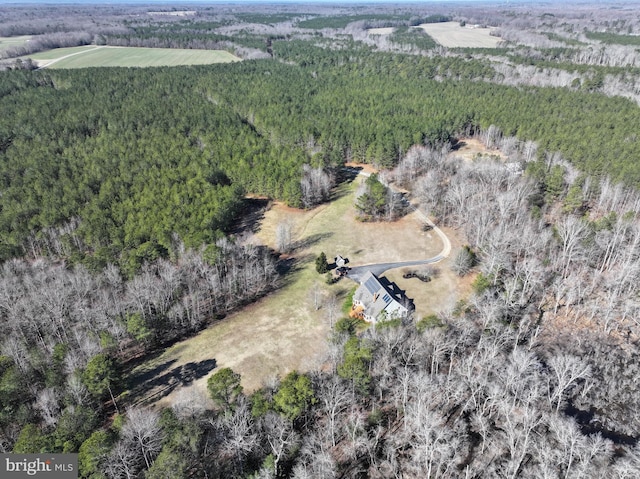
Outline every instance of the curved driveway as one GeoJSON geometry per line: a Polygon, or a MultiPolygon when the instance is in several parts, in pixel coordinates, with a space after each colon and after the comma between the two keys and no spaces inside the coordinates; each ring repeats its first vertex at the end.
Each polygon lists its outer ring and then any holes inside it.
{"type": "MultiPolygon", "coordinates": [[[[359,283],[363,275],[368,271],[370,271],[377,276],[389,270],[402,267],[406,267],[426,265],[436,263],[448,257],[451,251],[451,245],[450,241],[443,231],[439,228],[421,211],[414,204],[408,204],[409,208],[413,210],[425,223],[432,227],[433,231],[439,236],[443,243],[443,249],[439,254],[433,257],[421,260],[417,260],[401,262],[381,263],[372,264],[352,267],[349,271],[347,277],[359,283]]],[[[371,175],[361,170],[357,173],[366,177],[371,175]]],[[[394,187],[388,186],[392,189],[394,187]]]]}
{"type": "Polygon", "coordinates": [[[99,49],[104,48],[103,46],[95,46],[97,47],[87,49],[77,52],[71,53],[67,55],[57,58],[50,60],[39,60],[44,63],[36,69],[38,70],[45,69],[58,62],[67,58],[85,53],[99,49]]]}

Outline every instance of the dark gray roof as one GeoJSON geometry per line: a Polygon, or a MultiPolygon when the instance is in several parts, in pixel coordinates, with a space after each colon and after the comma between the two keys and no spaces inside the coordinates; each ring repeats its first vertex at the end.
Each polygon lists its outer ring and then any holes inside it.
{"type": "Polygon", "coordinates": [[[386,310],[390,317],[394,317],[406,315],[407,310],[399,301],[392,291],[388,290],[373,273],[369,271],[363,276],[361,285],[356,291],[354,295],[354,299],[362,303],[365,307],[364,314],[374,321],[378,318],[381,313],[386,310]]]}
{"type": "Polygon", "coordinates": [[[364,283],[364,285],[371,294],[372,295],[379,291],[382,286],[381,285],[378,281],[378,279],[371,273],[369,273],[369,276],[364,283]]]}

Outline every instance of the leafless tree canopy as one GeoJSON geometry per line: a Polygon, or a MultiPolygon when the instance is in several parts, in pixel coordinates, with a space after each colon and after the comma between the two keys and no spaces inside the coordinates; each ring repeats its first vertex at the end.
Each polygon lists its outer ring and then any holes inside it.
{"type": "MultiPolygon", "coordinates": [[[[590,177],[575,169],[558,153],[506,133],[493,124],[483,129],[470,124],[464,133],[482,142],[492,154],[467,159],[455,156],[456,144],[416,145],[406,151],[394,151],[399,164],[383,175],[385,189],[363,191],[374,206],[381,200],[377,218],[393,219],[406,201],[392,194],[395,187],[410,191],[412,203],[461,235],[469,248],[452,252],[452,268],[473,280],[473,294],[435,317],[371,328],[356,335],[340,317],[338,298],[316,283],[308,298],[333,328],[324,366],[285,386],[277,377],[249,397],[240,394],[225,411],[210,411],[206,398],[184,390],[172,408],[160,411],[139,406],[124,408],[111,420],[113,393],[127,402],[121,364],[201,329],[208,323],[277,287],[278,275],[273,253],[246,238],[221,240],[200,250],[186,249],[177,239],[172,258],[147,262],[129,281],[113,264],[96,273],[55,259],[69,255],[73,246],[61,239],[81,225],[77,217],[28,239],[29,259],[11,259],[0,266],[0,451],[81,450],[83,477],[370,478],[513,478],[640,478],[640,396],[637,383],[640,331],[640,192],[602,177],[590,177]],[[109,390],[111,401],[97,393],[104,384],[109,390]],[[295,406],[300,414],[289,415],[282,404],[295,406]],[[13,417],[28,425],[18,430],[13,417]]],[[[278,11],[292,14],[264,24],[254,17],[243,23],[241,14],[274,13],[274,6],[198,8],[191,20],[204,34],[183,39],[161,35],[183,19],[147,6],[0,8],[0,36],[33,35],[28,43],[1,51],[4,59],[53,47],[95,44],[235,49],[247,58],[272,56],[268,46],[250,44],[276,35],[291,39],[323,37],[325,46],[353,40],[380,50],[418,55],[481,59],[491,65],[482,81],[519,86],[551,86],[624,96],[640,101],[638,45],[633,42],[640,30],[636,4],[556,5],[516,3],[494,7],[474,5],[413,7],[415,15],[446,13],[455,21],[493,27],[502,41],[498,49],[486,51],[401,46],[381,35],[370,35],[367,29],[377,25],[405,26],[406,20],[352,21],[344,28],[304,29],[297,21],[322,16],[356,15],[353,7],[309,5],[302,14],[286,6],[278,11]]],[[[331,169],[306,165],[301,170],[300,199],[306,209],[329,199],[335,178],[331,169]]],[[[292,251],[292,225],[284,221],[276,229],[278,252],[292,251]]],[[[388,5],[362,7],[367,13],[388,13],[388,5]]],[[[315,155],[317,146],[311,139],[306,149],[315,155]]]]}
{"type": "Polygon", "coordinates": [[[303,170],[303,175],[301,181],[302,203],[305,208],[311,207],[329,199],[331,189],[335,184],[335,179],[333,173],[321,167],[313,168],[308,165],[304,165],[303,170]]]}

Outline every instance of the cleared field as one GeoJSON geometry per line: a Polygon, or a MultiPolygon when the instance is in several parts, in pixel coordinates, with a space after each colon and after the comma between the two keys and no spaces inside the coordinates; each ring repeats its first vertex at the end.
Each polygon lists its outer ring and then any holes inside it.
{"type": "Polygon", "coordinates": [[[166,66],[195,65],[233,62],[241,60],[227,51],[208,50],[144,48],[130,47],[91,46],[57,49],[28,56],[44,68],[62,68],[66,69],[96,67],[143,67],[166,66]]]}
{"type": "Polygon", "coordinates": [[[451,48],[494,48],[502,40],[498,37],[492,36],[489,33],[493,30],[489,28],[479,28],[466,26],[462,28],[458,22],[445,22],[443,23],[434,23],[422,24],[418,27],[424,30],[436,41],[443,46],[451,48]]]}
{"type": "Polygon", "coordinates": [[[460,157],[468,161],[472,161],[479,158],[487,158],[494,157],[505,160],[506,156],[499,149],[489,150],[478,140],[474,138],[463,138],[456,146],[450,154],[451,157],[460,157]]]}
{"type": "Polygon", "coordinates": [[[392,27],[383,27],[379,28],[372,28],[367,30],[368,33],[372,35],[388,35],[392,33],[393,33],[394,28],[392,27]]]}
{"type": "Polygon", "coordinates": [[[22,35],[24,36],[6,37],[0,37],[0,50],[9,48],[19,46],[24,44],[31,39],[31,35],[22,35]]]}
{"type": "Polygon", "coordinates": [[[27,56],[35,61],[48,61],[53,60],[60,59],[69,55],[79,53],[85,52],[99,48],[95,46],[79,46],[77,47],[61,48],[34,53],[27,56]]]}
{"type": "MultiPolygon", "coordinates": [[[[349,258],[352,266],[381,262],[411,260],[432,257],[440,252],[443,244],[434,232],[424,232],[420,220],[415,213],[393,223],[363,223],[356,220],[354,204],[356,185],[361,180],[360,176],[354,183],[344,184],[339,188],[334,201],[309,211],[296,210],[277,204],[265,213],[255,240],[273,247],[277,224],[285,220],[291,223],[298,248],[295,252],[295,262],[281,289],[206,329],[194,337],[178,343],[134,370],[131,376],[131,395],[136,401],[145,400],[163,405],[170,405],[187,392],[206,397],[206,375],[185,383],[175,379],[171,387],[148,379],[157,370],[165,371],[169,364],[173,372],[190,365],[215,364],[215,368],[230,367],[241,374],[245,391],[255,390],[267,379],[277,375],[282,376],[292,369],[307,370],[320,365],[327,348],[326,338],[330,331],[329,308],[325,305],[316,311],[312,294],[315,287],[323,296],[336,295],[340,306],[346,294],[357,284],[346,278],[329,287],[315,270],[314,259],[323,250],[330,261],[337,253],[349,258]]],[[[429,306],[419,310],[420,314],[446,309],[457,300],[458,290],[452,287],[454,279],[449,277],[448,268],[443,267],[442,279],[435,279],[426,290],[414,280],[398,280],[399,287],[415,286],[429,306]]]]}

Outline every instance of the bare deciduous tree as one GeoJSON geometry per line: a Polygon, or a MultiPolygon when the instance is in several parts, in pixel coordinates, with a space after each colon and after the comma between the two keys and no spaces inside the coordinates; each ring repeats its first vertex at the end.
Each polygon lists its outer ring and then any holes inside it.
{"type": "Polygon", "coordinates": [[[293,429],[290,421],[277,413],[269,411],[261,420],[261,426],[265,436],[270,452],[273,456],[276,477],[280,472],[280,464],[294,446],[298,443],[299,439],[297,434],[293,429]]]}
{"type": "Polygon", "coordinates": [[[302,203],[305,208],[309,208],[328,199],[335,180],[332,174],[321,167],[315,168],[305,164],[303,167],[303,176],[301,180],[302,203]]]}
{"type": "Polygon", "coordinates": [[[552,356],[549,360],[549,365],[553,375],[548,381],[548,399],[550,404],[555,403],[555,410],[558,412],[564,398],[565,393],[577,385],[577,382],[582,379],[589,379],[591,372],[591,367],[579,358],[571,355],[561,354],[552,356]]]}
{"type": "Polygon", "coordinates": [[[276,228],[276,248],[279,252],[287,254],[291,249],[293,244],[292,235],[292,224],[288,219],[283,221],[279,222],[276,228]]]}
{"type": "Polygon", "coordinates": [[[141,456],[147,469],[160,451],[162,446],[163,435],[159,422],[159,413],[153,410],[135,407],[127,410],[127,421],[122,429],[122,439],[123,443],[130,446],[140,458],[141,456]]]}

